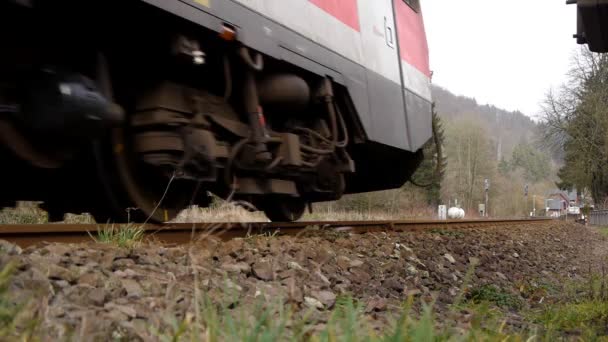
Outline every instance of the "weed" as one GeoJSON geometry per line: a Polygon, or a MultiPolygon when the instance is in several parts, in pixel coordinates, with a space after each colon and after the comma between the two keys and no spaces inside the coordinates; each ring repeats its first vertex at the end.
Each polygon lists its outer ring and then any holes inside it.
{"type": "Polygon", "coordinates": [[[492,285],[485,285],[478,287],[474,288],[470,291],[468,295],[468,299],[474,303],[478,304],[481,303],[486,302],[494,304],[499,307],[503,308],[516,309],[521,309],[523,306],[523,302],[520,298],[501,289],[496,286],[492,285]]]}
{"type": "Polygon", "coordinates": [[[97,237],[90,236],[98,243],[111,244],[115,245],[121,248],[131,249],[141,242],[144,236],[144,230],[142,226],[130,223],[126,225],[117,227],[113,224],[109,225],[105,225],[102,229],[98,229],[97,237]]]}

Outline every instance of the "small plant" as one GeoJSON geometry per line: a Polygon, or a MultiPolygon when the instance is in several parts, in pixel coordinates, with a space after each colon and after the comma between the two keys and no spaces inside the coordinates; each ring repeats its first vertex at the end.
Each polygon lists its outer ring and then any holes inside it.
{"type": "Polygon", "coordinates": [[[126,225],[117,227],[113,224],[109,225],[105,225],[102,229],[98,229],[97,237],[90,236],[98,243],[111,244],[115,245],[121,248],[126,248],[131,249],[141,242],[144,236],[145,229],[141,226],[130,223],[126,225]]]}
{"type": "Polygon", "coordinates": [[[33,317],[28,317],[27,312],[30,308],[26,302],[15,302],[14,298],[9,289],[12,276],[16,268],[15,263],[9,263],[0,270],[0,341],[8,340],[12,338],[16,341],[26,341],[30,340],[38,325],[38,321],[33,317]]]}
{"type": "Polygon", "coordinates": [[[498,307],[512,309],[520,309],[523,307],[523,303],[521,299],[516,296],[505,291],[493,285],[484,285],[479,287],[478,287],[471,290],[468,296],[469,301],[477,304],[487,302],[497,305],[498,307]]]}

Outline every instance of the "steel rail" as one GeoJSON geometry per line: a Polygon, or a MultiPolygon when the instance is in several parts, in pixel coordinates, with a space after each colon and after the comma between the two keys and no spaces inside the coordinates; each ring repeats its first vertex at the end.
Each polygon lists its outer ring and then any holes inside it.
{"type": "MultiPolygon", "coordinates": [[[[402,231],[416,231],[428,229],[455,229],[492,227],[525,223],[539,223],[552,221],[552,219],[540,218],[528,218],[524,219],[495,219],[473,220],[449,220],[445,221],[435,220],[351,221],[340,221],[334,222],[318,221],[283,223],[266,223],[262,222],[244,223],[168,223],[159,225],[151,224],[142,225],[146,239],[167,244],[185,244],[208,236],[212,236],[227,240],[234,238],[261,234],[296,235],[319,230],[351,232],[357,234],[361,234],[373,232],[402,231]]],[[[0,239],[25,247],[45,242],[52,243],[74,243],[93,242],[99,231],[112,226],[104,224],[24,224],[22,225],[0,225],[0,239]]],[[[122,226],[116,225],[117,229],[122,226]]]]}

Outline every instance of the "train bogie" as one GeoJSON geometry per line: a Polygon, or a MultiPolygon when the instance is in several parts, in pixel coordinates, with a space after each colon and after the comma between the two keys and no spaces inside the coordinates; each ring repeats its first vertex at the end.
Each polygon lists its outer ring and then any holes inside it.
{"type": "Polygon", "coordinates": [[[4,164],[2,205],[19,200],[41,200],[52,215],[60,219],[62,212],[90,212],[100,221],[168,221],[189,205],[209,205],[209,193],[250,203],[273,220],[298,220],[309,203],[339,199],[343,194],[390,189],[403,185],[417,168],[422,158],[420,148],[431,137],[430,76],[424,27],[418,1],[388,0],[278,0],[108,1],[92,6],[79,1],[65,0],[51,2],[37,1],[0,1],[1,35],[5,52],[0,57],[0,139],[4,164]]]}

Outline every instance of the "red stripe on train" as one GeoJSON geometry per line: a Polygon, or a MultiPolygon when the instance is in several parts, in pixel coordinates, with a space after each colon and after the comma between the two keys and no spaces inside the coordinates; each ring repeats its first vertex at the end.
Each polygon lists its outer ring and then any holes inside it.
{"type": "Polygon", "coordinates": [[[401,59],[414,67],[429,77],[431,76],[429,61],[429,51],[422,14],[417,13],[402,0],[394,0],[396,14],[397,30],[398,30],[401,59]]]}
{"type": "Polygon", "coordinates": [[[323,10],[339,20],[357,31],[360,31],[360,26],[358,10],[357,0],[308,0],[312,3],[323,10]]]}

